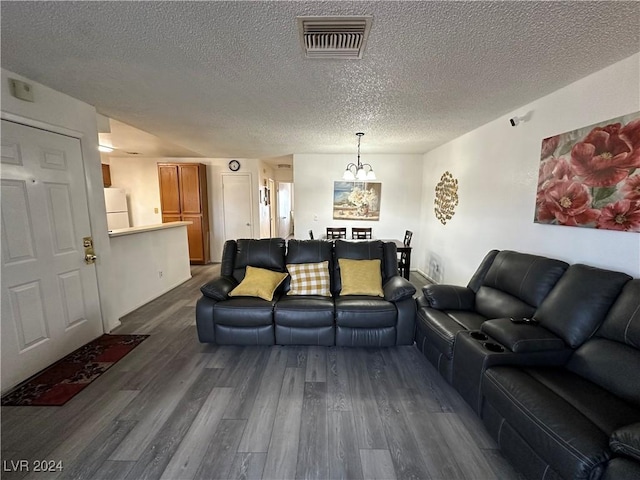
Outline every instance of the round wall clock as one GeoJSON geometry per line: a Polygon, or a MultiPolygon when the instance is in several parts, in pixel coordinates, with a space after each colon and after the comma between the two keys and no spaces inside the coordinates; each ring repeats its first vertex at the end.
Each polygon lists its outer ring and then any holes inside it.
{"type": "Polygon", "coordinates": [[[237,160],[231,160],[228,165],[228,166],[230,170],[235,172],[239,170],[241,165],[240,166],[240,162],[237,160]]]}

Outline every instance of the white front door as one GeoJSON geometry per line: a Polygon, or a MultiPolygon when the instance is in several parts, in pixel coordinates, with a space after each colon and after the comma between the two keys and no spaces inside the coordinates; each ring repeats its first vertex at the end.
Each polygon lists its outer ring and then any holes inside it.
{"type": "Polygon", "coordinates": [[[91,236],[83,162],[80,143],[78,139],[2,120],[1,193],[1,240],[2,244],[1,327],[2,392],[7,390],[103,333],[95,266],[84,262],[83,238],[91,236]]]}
{"type": "Polygon", "coordinates": [[[252,219],[252,213],[251,176],[247,174],[222,174],[224,223],[225,240],[234,240],[242,238],[253,238],[252,219]]]}

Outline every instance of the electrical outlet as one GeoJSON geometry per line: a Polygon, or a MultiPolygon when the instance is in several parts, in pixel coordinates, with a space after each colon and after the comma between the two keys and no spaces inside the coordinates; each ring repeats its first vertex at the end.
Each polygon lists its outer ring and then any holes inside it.
{"type": "Polygon", "coordinates": [[[158,271],[158,275],[160,279],[161,278],[163,277],[163,271],[158,271]]]}
{"type": "Polygon", "coordinates": [[[154,209],[154,213],[157,214],[159,213],[159,210],[156,206],[154,209]]]}
{"type": "Polygon", "coordinates": [[[316,214],[314,214],[313,219],[314,221],[318,221],[318,215],[316,214]]]}

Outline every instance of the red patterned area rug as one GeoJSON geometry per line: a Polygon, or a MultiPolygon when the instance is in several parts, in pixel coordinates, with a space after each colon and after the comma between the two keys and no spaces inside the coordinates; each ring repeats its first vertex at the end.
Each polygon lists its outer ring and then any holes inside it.
{"type": "Polygon", "coordinates": [[[106,334],[81,347],[46,369],[27,380],[1,398],[1,406],[62,406],[147,338],[149,335],[110,335],[106,334]]]}

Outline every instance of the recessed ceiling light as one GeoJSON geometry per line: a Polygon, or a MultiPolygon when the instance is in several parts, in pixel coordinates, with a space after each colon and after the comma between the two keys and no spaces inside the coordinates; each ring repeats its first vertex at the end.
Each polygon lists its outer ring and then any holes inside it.
{"type": "Polygon", "coordinates": [[[114,150],[113,148],[105,145],[100,145],[99,144],[98,149],[100,152],[109,153],[113,152],[114,150]]]}

